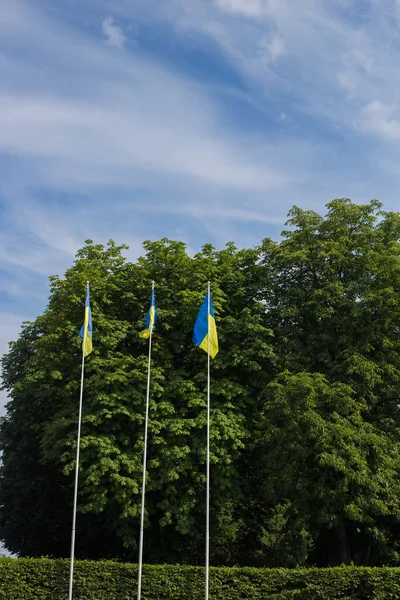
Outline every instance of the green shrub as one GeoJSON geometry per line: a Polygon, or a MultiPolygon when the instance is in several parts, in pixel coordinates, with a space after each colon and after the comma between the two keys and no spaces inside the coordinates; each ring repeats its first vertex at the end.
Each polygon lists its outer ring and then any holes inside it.
{"type": "MultiPolygon", "coordinates": [[[[210,569],[210,599],[229,600],[397,600],[400,596],[400,568],[339,567],[327,569],[279,569],[229,568],[222,567],[210,569]]],[[[45,559],[21,559],[1,558],[0,563],[0,600],[66,600],[68,593],[69,561],[45,559]]],[[[101,561],[97,562],[76,561],[74,584],[74,600],[135,600],[137,595],[137,565],[101,561]]],[[[199,567],[163,565],[145,565],[143,569],[143,600],[198,600],[204,597],[204,569],[199,567]]]]}

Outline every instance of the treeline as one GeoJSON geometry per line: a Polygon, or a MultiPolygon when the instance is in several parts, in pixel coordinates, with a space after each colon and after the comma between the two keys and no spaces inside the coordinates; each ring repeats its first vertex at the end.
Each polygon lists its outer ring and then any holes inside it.
{"type": "Polygon", "coordinates": [[[124,247],[111,242],[104,248],[88,240],[63,278],[51,277],[49,302],[44,314],[26,325],[3,359],[3,384],[11,399],[0,427],[0,443],[3,454],[0,482],[0,536],[10,550],[22,556],[69,556],[80,366],[81,341],[77,335],[82,322],[85,282],[90,280],[93,321],[93,351],[86,364],[76,554],[81,558],[113,558],[136,561],[139,530],[147,344],[137,333],[142,330],[154,278],[158,315],[153,347],[144,561],[148,563],[204,563],[206,356],[191,341],[195,318],[210,279],[220,350],[212,365],[211,402],[211,565],[283,566],[353,564],[360,565],[398,564],[400,553],[400,214],[383,211],[377,200],[361,206],[344,199],[328,203],[326,216],[294,207],[279,243],[265,238],[257,248],[239,250],[231,243],[219,251],[206,244],[196,256],[188,256],[184,243],[166,240],[144,243],[145,254],[134,263],[123,258],[124,247]]]}

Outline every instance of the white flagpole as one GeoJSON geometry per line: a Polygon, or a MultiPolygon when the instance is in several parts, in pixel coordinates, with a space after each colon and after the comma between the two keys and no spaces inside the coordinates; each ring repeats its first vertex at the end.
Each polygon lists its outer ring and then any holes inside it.
{"type": "MultiPolygon", "coordinates": [[[[143,547],[144,525],[145,495],[146,476],[147,456],[148,421],[149,409],[150,382],[151,368],[152,335],[153,324],[150,320],[149,350],[148,355],[148,368],[147,383],[146,402],[145,421],[144,444],[143,464],[142,487],[142,494],[141,515],[140,528],[139,551],[138,576],[138,592],[137,599],[141,600],[142,569],[143,559],[143,547]]],[[[154,280],[152,283],[152,293],[154,290],[154,280]]]]}
{"type": "Polygon", "coordinates": [[[208,282],[208,348],[207,371],[207,442],[206,465],[206,541],[205,556],[206,578],[205,600],[209,600],[209,531],[210,509],[209,505],[210,485],[210,348],[210,308],[211,304],[210,291],[210,282],[208,282]]]}
{"type": "MultiPolygon", "coordinates": [[[[84,352],[86,336],[86,327],[84,327],[84,334],[82,348],[82,357],[81,380],[80,392],[79,411],[78,423],[77,444],[76,456],[75,477],[73,512],[71,542],[70,569],[69,586],[69,593],[68,600],[72,600],[73,594],[73,582],[74,564],[75,542],[76,524],[77,502],[79,471],[80,442],[83,399],[84,371],[85,361],[85,356],[84,352]]],[[[87,282],[86,289],[86,294],[89,287],[89,282],[87,282]]]]}

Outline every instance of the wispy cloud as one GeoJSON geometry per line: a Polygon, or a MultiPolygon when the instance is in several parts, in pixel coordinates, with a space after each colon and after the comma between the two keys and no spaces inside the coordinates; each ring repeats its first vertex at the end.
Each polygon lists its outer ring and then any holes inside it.
{"type": "Polygon", "coordinates": [[[205,103],[196,97],[196,92],[179,85],[179,80],[164,75],[164,83],[154,84],[153,88],[160,88],[160,96],[153,98],[144,76],[145,65],[138,64],[136,95],[115,85],[111,97],[107,99],[107,93],[93,105],[92,101],[67,101],[49,96],[32,94],[29,98],[3,93],[0,103],[0,149],[24,157],[39,158],[50,163],[50,169],[56,160],[74,162],[78,168],[97,166],[101,179],[109,171],[111,180],[116,167],[119,174],[114,179],[120,178],[124,170],[132,173],[132,169],[172,172],[223,185],[251,188],[266,188],[279,183],[280,174],[260,164],[262,150],[252,145],[248,147],[248,152],[222,131],[218,135],[218,124],[214,122],[205,103]]]}
{"type": "Polygon", "coordinates": [[[267,66],[275,63],[278,58],[282,57],[285,53],[285,47],[282,39],[278,35],[273,35],[270,39],[267,37],[262,39],[259,44],[259,52],[262,62],[267,66]]]}
{"type": "Polygon", "coordinates": [[[394,105],[390,106],[385,104],[378,100],[374,100],[366,105],[363,109],[357,122],[360,129],[368,133],[374,134],[392,141],[396,141],[400,140],[400,105],[394,105]]]}
{"type": "Polygon", "coordinates": [[[107,39],[107,42],[112,46],[121,48],[127,39],[121,28],[116,25],[115,24],[113,19],[110,15],[103,20],[102,24],[102,28],[103,32],[107,39]]]}
{"type": "Polygon", "coordinates": [[[266,3],[262,0],[214,0],[216,5],[223,10],[224,10],[248,16],[253,17],[259,16],[263,12],[266,3]]]}

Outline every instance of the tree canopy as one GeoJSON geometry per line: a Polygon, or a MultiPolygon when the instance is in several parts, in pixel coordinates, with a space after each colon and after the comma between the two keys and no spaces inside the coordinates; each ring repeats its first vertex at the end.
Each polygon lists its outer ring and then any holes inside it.
{"type": "Polygon", "coordinates": [[[8,548],[22,556],[68,556],[72,506],[81,346],[77,333],[82,323],[85,282],[90,280],[95,348],[86,363],[82,432],[76,554],[82,558],[113,558],[137,560],[148,343],[137,335],[143,329],[153,279],[156,283],[157,328],[153,337],[146,506],[145,561],[202,564],[204,557],[205,469],[206,449],[206,355],[191,343],[193,325],[210,279],[220,350],[212,364],[211,455],[211,560],[213,564],[285,566],[342,564],[395,564],[399,562],[400,502],[400,411],[400,214],[384,212],[377,200],[361,206],[343,198],[328,204],[325,216],[293,207],[280,241],[266,239],[253,249],[237,249],[232,242],[220,251],[207,244],[194,256],[189,255],[183,243],[166,239],[144,242],[144,256],[132,263],[123,256],[126,248],[111,241],[105,247],[88,240],[63,278],[51,277],[48,307],[34,322],[27,323],[2,360],[3,386],[11,398],[0,427],[0,441],[3,457],[0,480],[0,536],[8,548]]]}

